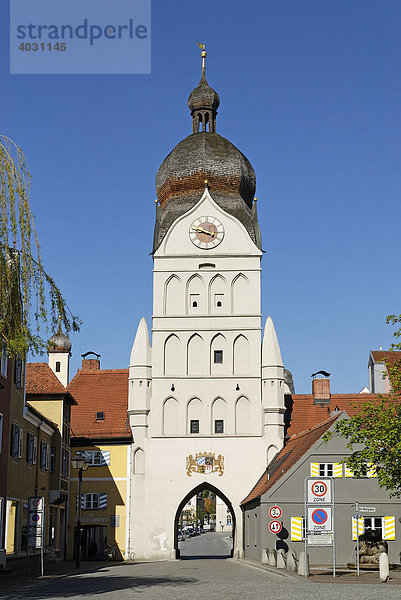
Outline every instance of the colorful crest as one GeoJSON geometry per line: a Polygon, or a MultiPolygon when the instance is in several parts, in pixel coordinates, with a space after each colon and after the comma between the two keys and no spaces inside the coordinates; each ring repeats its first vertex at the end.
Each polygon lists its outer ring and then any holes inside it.
{"type": "Polygon", "coordinates": [[[187,456],[186,461],[186,471],[188,476],[191,476],[194,471],[199,473],[206,474],[218,472],[219,476],[222,476],[224,471],[224,458],[221,454],[216,457],[214,453],[206,452],[195,453],[195,457],[192,455],[187,456]]]}

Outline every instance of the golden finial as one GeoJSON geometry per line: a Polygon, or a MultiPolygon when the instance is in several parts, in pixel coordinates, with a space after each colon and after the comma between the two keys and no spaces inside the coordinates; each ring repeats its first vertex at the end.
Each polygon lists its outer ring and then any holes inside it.
{"type": "Polygon", "coordinates": [[[158,204],[158,199],[157,198],[154,200],[155,204],[158,204]]]}
{"type": "Polygon", "coordinates": [[[197,46],[202,50],[201,54],[202,60],[202,72],[203,76],[205,72],[205,60],[207,56],[207,53],[205,49],[205,44],[197,42],[196,41],[197,46]]]}
{"type": "Polygon", "coordinates": [[[258,197],[254,197],[254,202],[256,203],[258,199],[256,198],[258,197]]]}
{"type": "Polygon", "coordinates": [[[207,187],[208,183],[208,180],[206,179],[205,178],[204,183],[207,187]]]}

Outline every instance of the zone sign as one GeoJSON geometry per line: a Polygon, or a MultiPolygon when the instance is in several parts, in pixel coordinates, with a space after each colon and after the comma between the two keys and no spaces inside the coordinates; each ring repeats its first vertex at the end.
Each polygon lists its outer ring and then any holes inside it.
{"type": "Polygon", "coordinates": [[[269,511],[269,514],[272,519],[279,519],[282,515],[282,509],[278,506],[272,506],[269,511]]]}
{"type": "Polygon", "coordinates": [[[282,528],[282,524],[278,521],[276,520],[274,520],[270,522],[269,527],[270,532],[276,534],[280,533],[282,528]]]}
{"type": "Polygon", "coordinates": [[[331,479],[325,478],[315,479],[317,478],[309,478],[307,484],[308,489],[307,492],[307,498],[308,504],[324,504],[331,503],[332,494],[331,493],[331,479]]]}
{"type": "Polygon", "coordinates": [[[307,528],[309,532],[332,532],[332,511],[331,507],[322,507],[320,508],[308,507],[308,517],[307,528]]]}

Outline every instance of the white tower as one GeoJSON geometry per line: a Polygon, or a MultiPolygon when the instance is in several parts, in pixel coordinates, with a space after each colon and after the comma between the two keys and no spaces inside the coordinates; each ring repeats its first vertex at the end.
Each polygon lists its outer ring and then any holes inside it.
{"type": "Polygon", "coordinates": [[[181,509],[190,498],[203,489],[213,490],[226,502],[232,514],[235,531],[233,556],[242,554],[242,514],[239,505],[266,467],[268,448],[279,448],[283,438],[283,367],[274,328],[265,335],[264,362],[261,356],[260,264],[262,255],[260,235],[254,198],[255,174],[247,158],[227,140],[216,133],[216,117],[220,97],[206,82],[204,64],[201,81],[188,98],[194,132],[178,144],[162,163],[156,178],[158,201],[154,240],[154,273],[152,349],[145,320],[140,323],[131,354],[129,393],[129,415],[134,439],[130,529],[131,559],[164,559],[177,557],[176,527],[181,509]],[[262,392],[262,365],[271,390],[262,392]]]}
{"type": "Polygon", "coordinates": [[[67,335],[62,332],[60,323],[58,332],[49,339],[47,343],[48,361],[49,366],[55,374],[63,386],[67,387],[69,380],[69,362],[71,355],[71,342],[67,335]]]}

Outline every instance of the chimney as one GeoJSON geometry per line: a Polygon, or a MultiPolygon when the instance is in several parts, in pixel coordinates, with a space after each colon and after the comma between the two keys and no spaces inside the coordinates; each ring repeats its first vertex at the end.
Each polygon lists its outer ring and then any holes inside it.
{"type": "Polygon", "coordinates": [[[322,405],[326,404],[330,404],[330,378],[316,378],[312,380],[312,392],[314,404],[318,404],[322,405]]]}
{"type": "Polygon", "coordinates": [[[91,371],[96,371],[100,370],[100,359],[101,355],[93,352],[88,352],[80,356],[82,356],[82,371],[88,372],[91,371]],[[93,355],[97,358],[85,358],[89,355],[93,355]]]}

